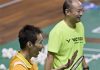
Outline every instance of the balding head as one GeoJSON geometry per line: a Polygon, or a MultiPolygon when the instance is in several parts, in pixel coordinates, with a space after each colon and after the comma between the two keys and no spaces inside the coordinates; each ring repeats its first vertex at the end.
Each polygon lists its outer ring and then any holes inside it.
{"type": "Polygon", "coordinates": [[[69,17],[72,21],[76,21],[74,22],[80,21],[80,17],[82,16],[83,12],[83,10],[81,2],[78,0],[65,0],[65,4],[64,2],[65,5],[63,7],[63,11],[65,15],[65,17],[66,15],[68,19],[69,17]],[[65,7],[65,8],[64,9],[64,7],[65,7]]]}
{"type": "Polygon", "coordinates": [[[72,0],[71,7],[74,8],[82,8],[82,3],[78,0],[72,0]]]}
{"type": "Polygon", "coordinates": [[[78,0],[65,0],[64,4],[63,5],[63,12],[66,16],[65,12],[66,10],[76,7],[81,7],[82,5],[80,1],[78,0]]]}

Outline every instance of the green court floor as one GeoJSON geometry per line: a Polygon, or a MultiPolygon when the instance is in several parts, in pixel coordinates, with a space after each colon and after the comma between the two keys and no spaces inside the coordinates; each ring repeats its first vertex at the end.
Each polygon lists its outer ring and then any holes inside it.
{"type": "Polygon", "coordinates": [[[86,37],[91,38],[100,38],[100,9],[96,9],[94,10],[89,10],[85,12],[82,18],[83,24],[84,22],[85,29],[86,37]]]}

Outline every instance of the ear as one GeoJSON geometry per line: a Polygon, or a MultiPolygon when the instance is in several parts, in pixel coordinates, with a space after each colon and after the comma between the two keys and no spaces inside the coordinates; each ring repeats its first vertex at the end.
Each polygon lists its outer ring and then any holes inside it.
{"type": "Polygon", "coordinates": [[[70,13],[69,9],[65,9],[66,16],[67,15],[71,14],[70,13]]]}
{"type": "Polygon", "coordinates": [[[31,48],[33,46],[32,42],[28,41],[27,43],[27,47],[31,48]]]}

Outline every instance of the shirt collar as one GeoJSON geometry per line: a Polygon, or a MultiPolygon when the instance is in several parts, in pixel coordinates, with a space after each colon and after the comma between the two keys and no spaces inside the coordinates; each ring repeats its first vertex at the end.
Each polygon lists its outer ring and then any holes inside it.
{"type": "Polygon", "coordinates": [[[25,58],[20,52],[17,52],[17,57],[29,68],[33,67],[32,66],[25,58]]]}

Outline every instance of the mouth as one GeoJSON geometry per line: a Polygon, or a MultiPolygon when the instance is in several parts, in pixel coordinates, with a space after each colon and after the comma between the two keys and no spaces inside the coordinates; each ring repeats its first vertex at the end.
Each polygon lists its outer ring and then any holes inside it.
{"type": "Polygon", "coordinates": [[[79,19],[81,19],[81,15],[76,17],[79,19]]]}
{"type": "Polygon", "coordinates": [[[38,51],[37,55],[37,57],[39,53],[38,51]]]}
{"type": "Polygon", "coordinates": [[[36,53],[34,57],[38,57],[39,53],[38,51],[37,55],[36,53]]]}
{"type": "Polygon", "coordinates": [[[39,51],[40,53],[42,49],[39,49],[39,51]]]}
{"type": "Polygon", "coordinates": [[[81,20],[81,16],[78,16],[77,19],[79,22],[81,20]]]}
{"type": "Polygon", "coordinates": [[[80,16],[76,17],[79,19],[82,17],[80,16]]]}

